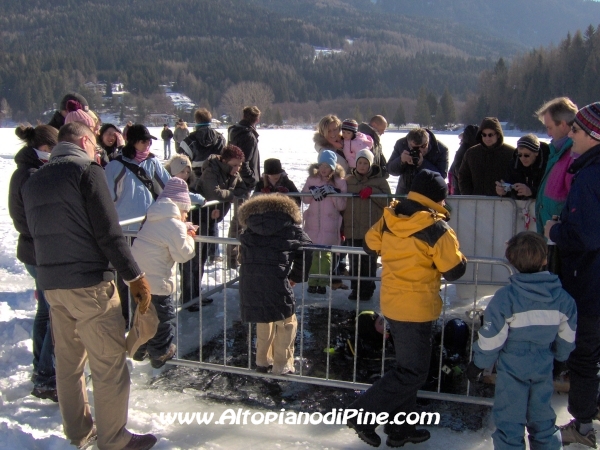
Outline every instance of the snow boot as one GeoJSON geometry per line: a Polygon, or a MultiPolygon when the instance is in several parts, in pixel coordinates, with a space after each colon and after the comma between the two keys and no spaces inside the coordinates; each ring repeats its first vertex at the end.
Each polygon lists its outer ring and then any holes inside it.
{"type": "Polygon", "coordinates": [[[358,437],[364,442],[371,446],[375,447],[379,447],[381,443],[381,439],[379,435],[375,431],[375,429],[370,429],[363,426],[358,425],[351,420],[347,420],[347,426],[355,431],[358,437]]]}

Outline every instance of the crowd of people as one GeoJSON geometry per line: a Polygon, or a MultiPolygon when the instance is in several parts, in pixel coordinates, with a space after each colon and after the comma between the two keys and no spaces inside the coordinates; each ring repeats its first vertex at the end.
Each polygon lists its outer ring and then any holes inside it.
{"type": "MultiPolygon", "coordinates": [[[[491,326],[482,327],[468,374],[472,380],[498,359],[494,443],[497,448],[520,446],[526,426],[532,447],[555,448],[574,442],[596,447],[592,419],[600,419],[597,399],[600,356],[600,303],[595,299],[600,261],[599,235],[600,103],[579,109],[565,96],[546,103],[536,113],[552,140],[548,146],[531,133],[519,138],[516,149],[505,143],[499,119],[486,116],[479,125],[467,125],[461,136],[461,145],[449,169],[449,150],[430,129],[416,128],[397,141],[388,162],[384,156],[380,138],[388,124],[380,114],[362,124],[330,114],[321,119],[313,138],[316,155],[300,192],[288,177],[280,160],[270,157],[261,168],[258,127],[261,111],[255,106],[244,107],[241,120],[229,128],[227,138],[210,127],[211,113],[202,107],[195,112],[193,132],[179,119],[174,132],[163,126],[164,162],[151,152],[153,137],[144,125],[129,123],[122,133],[117,125],[100,123],[81,94],[68,93],[48,125],[18,127],[16,132],[26,145],[15,156],[17,167],[10,184],[9,209],[19,235],[17,255],[36,282],[38,306],[34,326],[33,395],[59,402],[67,438],[80,447],[98,439],[99,449],[149,449],[157,441],[153,435],[133,435],[126,430],[129,375],[125,361],[125,333],[130,324],[129,300],[140,315],[156,315],[158,330],[131,355],[136,360],[148,359],[158,369],[176,354],[175,327],[176,264],[183,264],[181,288],[185,299],[198,298],[210,244],[194,242],[193,235],[215,236],[217,224],[233,209],[228,236],[239,238],[241,246],[227,245],[226,267],[240,270],[241,320],[257,324],[256,370],[280,375],[292,373],[296,330],[294,284],[307,281],[309,295],[325,294],[328,289],[347,289],[341,278],[352,275],[350,301],[369,301],[374,296],[378,257],[382,262],[380,305],[396,344],[396,365],[351,406],[375,414],[415,411],[417,390],[426,382],[431,352],[432,328],[441,311],[440,277],[452,282],[464,275],[467,263],[454,232],[448,225],[447,195],[508,196],[536,201],[537,232],[516,237],[508,243],[506,257],[519,271],[488,305],[491,326]],[[575,419],[558,430],[550,402],[553,358],[567,360],[571,376],[569,409],[575,419]],[[344,256],[327,251],[303,252],[300,248],[309,244],[363,246],[368,256],[351,255],[348,269],[343,266],[344,256]],[[95,395],[95,423],[88,406],[82,362],[89,358],[95,395]],[[562,265],[560,273],[547,273],[548,249],[555,242],[562,265]],[[399,176],[395,201],[376,194],[391,194],[388,176],[399,176]],[[527,361],[540,358],[535,383],[527,361]],[[506,391],[524,397],[523,404],[506,400],[506,391]],[[137,232],[130,248],[122,230],[137,232]],[[145,220],[121,227],[118,222],[141,217],[145,220]],[[220,202],[209,207],[191,208],[211,200],[220,202]],[[174,139],[176,153],[171,157],[170,140],[174,139]],[[301,199],[286,194],[303,192],[301,199]],[[545,332],[530,331],[541,326],[545,332]]],[[[386,425],[387,445],[396,447],[428,440],[429,432],[410,425],[386,425]]],[[[370,446],[382,443],[373,423],[348,423],[370,446]]]]}

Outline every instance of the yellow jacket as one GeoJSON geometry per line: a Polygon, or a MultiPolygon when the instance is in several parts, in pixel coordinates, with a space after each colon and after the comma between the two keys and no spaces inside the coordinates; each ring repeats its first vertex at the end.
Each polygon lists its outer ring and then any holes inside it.
{"type": "Polygon", "coordinates": [[[409,192],[407,199],[403,200],[393,207],[384,208],[383,217],[365,234],[365,250],[378,253],[383,264],[380,301],[382,313],[388,318],[399,321],[414,322],[425,322],[438,319],[441,310],[442,302],[439,294],[442,273],[449,282],[458,279],[465,273],[467,260],[459,250],[459,245],[456,235],[444,220],[449,213],[445,208],[426,197],[415,192],[409,192]]]}

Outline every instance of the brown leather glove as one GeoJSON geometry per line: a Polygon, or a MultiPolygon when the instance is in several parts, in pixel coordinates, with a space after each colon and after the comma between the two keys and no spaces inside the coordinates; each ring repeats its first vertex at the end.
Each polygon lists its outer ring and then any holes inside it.
{"type": "Polygon", "coordinates": [[[135,302],[137,304],[141,314],[145,314],[149,308],[151,300],[151,292],[150,287],[145,277],[143,276],[135,281],[130,282],[130,289],[131,295],[135,302]]]}

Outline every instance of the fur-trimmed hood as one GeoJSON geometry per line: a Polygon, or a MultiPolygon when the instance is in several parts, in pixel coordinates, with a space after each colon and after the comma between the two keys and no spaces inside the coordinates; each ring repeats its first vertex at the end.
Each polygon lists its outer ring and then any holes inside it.
{"type": "MultiPolygon", "coordinates": [[[[332,148],[332,146],[326,138],[317,131],[318,132],[315,132],[313,137],[313,141],[315,144],[315,148],[318,152],[322,149],[331,149],[334,151],[336,150],[332,148]]],[[[340,135],[340,142],[341,140],[341,133],[340,135]]]]}
{"type": "MultiPolygon", "coordinates": [[[[344,179],[346,174],[344,168],[338,163],[336,163],[336,168],[333,174],[333,177],[336,177],[344,179]]],[[[308,171],[309,177],[319,177],[318,171],[319,165],[318,163],[314,163],[309,166],[308,171]]]]}
{"type": "Polygon", "coordinates": [[[243,203],[238,212],[238,216],[240,223],[243,227],[248,227],[258,234],[267,235],[272,234],[287,224],[301,224],[302,218],[300,210],[296,202],[291,198],[283,194],[275,193],[276,194],[260,195],[253,196],[250,200],[243,203]]]}

